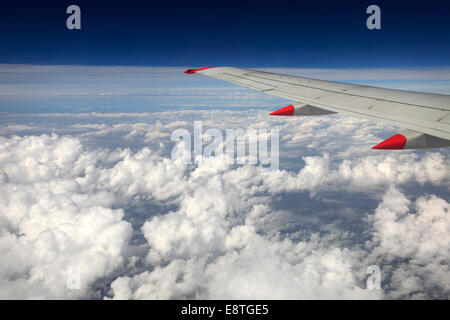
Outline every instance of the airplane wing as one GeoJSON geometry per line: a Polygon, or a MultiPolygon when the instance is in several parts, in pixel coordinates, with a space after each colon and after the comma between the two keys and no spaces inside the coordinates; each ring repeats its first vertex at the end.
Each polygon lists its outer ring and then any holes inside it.
{"type": "Polygon", "coordinates": [[[271,113],[271,115],[294,116],[306,116],[321,115],[340,112],[383,122],[404,128],[401,132],[373,147],[375,149],[407,149],[430,148],[450,146],[450,95],[423,93],[389,89],[306,78],[231,67],[211,67],[213,68],[187,69],[184,73],[191,74],[198,73],[215,78],[227,81],[241,86],[291,100],[293,104],[271,113]]]}

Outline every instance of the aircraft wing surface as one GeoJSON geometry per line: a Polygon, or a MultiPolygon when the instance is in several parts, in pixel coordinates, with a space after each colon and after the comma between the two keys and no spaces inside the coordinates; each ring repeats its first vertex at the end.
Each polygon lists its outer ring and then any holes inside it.
{"type": "Polygon", "coordinates": [[[298,116],[306,116],[321,115],[339,112],[383,122],[401,127],[403,131],[384,141],[373,148],[378,149],[409,149],[443,147],[450,145],[450,95],[423,93],[382,88],[306,78],[232,67],[214,67],[212,68],[188,69],[184,72],[190,74],[196,73],[230,82],[248,88],[291,100],[293,104],[272,113],[271,115],[298,116]]]}

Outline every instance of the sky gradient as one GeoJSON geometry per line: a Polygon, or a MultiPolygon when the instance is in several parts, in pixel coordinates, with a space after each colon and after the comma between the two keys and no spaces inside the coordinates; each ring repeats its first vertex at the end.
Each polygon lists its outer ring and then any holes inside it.
{"type": "Polygon", "coordinates": [[[3,9],[0,13],[0,36],[2,40],[0,55],[0,63],[103,65],[178,66],[297,67],[402,67],[450,66],[450,4],[446,1],[413,2],[409,1],[246,1],[129,1],[123,2],[97,1],[19,2],[3,1],[3,9]],[[382,15],[381,30],[367,30],[365,9],[372,4],[380,5],[382,15]],[[73,3],[81,7],[81,30],[68,30],[65,25],[67,17],[66,8],[73,3]]]}

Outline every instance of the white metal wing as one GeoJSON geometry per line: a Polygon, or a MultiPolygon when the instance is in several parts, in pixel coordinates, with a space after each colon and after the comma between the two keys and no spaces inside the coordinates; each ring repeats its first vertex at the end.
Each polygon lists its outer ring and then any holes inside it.
{"type": "Polygon", "coordinates": [[[248,88],[265,92],[272,95],[292,100],[293,104],[272,113],[271,115],[298,116],[319,115],[340,112],[384,122],[401,127],[403,131],[373,147],[377,149],[408,149],[441,147],[450,146],[450,95],[423,93],[389,89],[320,80],[231,67],[214,67],[212,68],[188,69],[184,72],[190,74],[197,73],[223,80],[248,88]]]}

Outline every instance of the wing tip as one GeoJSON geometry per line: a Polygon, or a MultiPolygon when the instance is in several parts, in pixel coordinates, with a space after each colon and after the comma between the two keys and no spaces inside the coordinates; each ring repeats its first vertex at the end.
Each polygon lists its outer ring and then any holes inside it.
{"type": "Polygon", "coordinates": [[[185,70],[184,73],[189,74],[194,74],[199,71],[209,69],[214,68],[216,67],[207,67],[203,68],[200,68],[196,69],[190,68],[185,70]]]}

